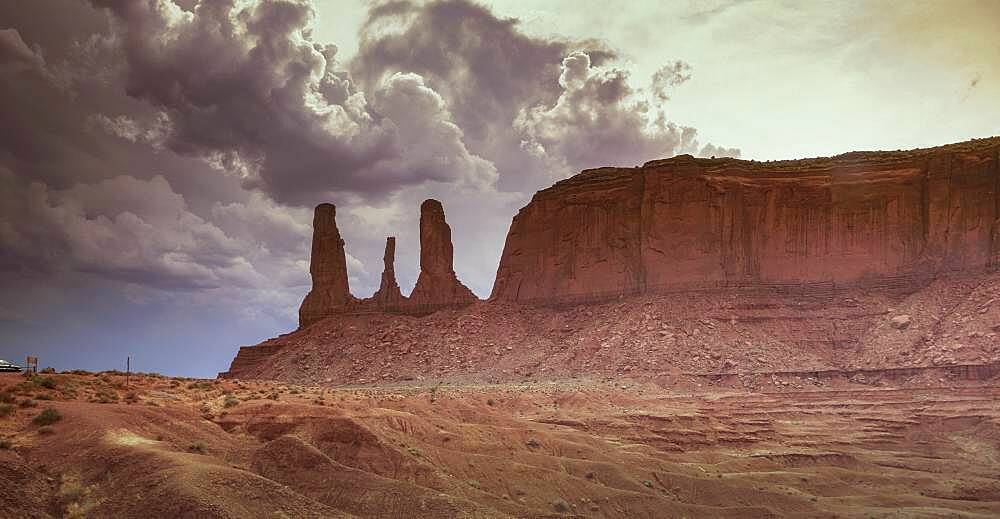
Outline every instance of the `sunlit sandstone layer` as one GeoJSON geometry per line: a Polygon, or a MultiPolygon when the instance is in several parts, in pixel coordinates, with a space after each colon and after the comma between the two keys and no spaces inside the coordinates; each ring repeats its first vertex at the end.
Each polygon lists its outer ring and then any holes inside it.
{"type": "Polygon", "coordinates": [[[998,172],[998,137],[929,149],[894,152],[854,152],[835,157],[762,163],[735,159],[697,159],[687,155],[651,162],[636,168],[604,168],[588,170],[539,192],[512,221],[492,294],[493,300],[548,303],[606,299],[617,295],[728,287],[788,287],[913,284],[947,271],[983,271],[1000,262],[1000,176],[998,172]]]}

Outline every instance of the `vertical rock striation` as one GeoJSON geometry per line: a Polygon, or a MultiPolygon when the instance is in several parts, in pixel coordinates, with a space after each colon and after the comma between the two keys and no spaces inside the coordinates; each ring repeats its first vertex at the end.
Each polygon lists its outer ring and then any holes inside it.
{"type": "Polygon", "coordinates": [[[378,307],[384,310],[398,310],[404,299],[396,280],[394,268],[395,254],[395,237],[387,237],[383,260],[384,266],[379,290],[372,296],[378,307]]]}
{"type": "Polygon", "coordinates": [[[310,271],[313,287],[305,298],[299,310],[299,326],[305,327],[330,315],[344,311],[347,307],[357,300],[350,294],[346,262],[345,244],[336,225],[336,209],[333,204],[325,203],[317,206],[314,212],[312,245],[310,263],[310,271]]]}
{"type": "Polygon", "coordinates": [[[506,241],[491,300],[549,303],[583,302],[641,293],[738,287],[805,290],[851,285],[914,286],[945,271],[994,269],[1000,260],[1000,185],[997,160],[1000,138],[991,138],[930,149],[901,152],[856,152],[829,158],[764,163],[732,159],[698,159],[688,156],[650,162],[639,168],[604,168],[586,171],[539,192],[514,218],[506,241]]]}
{"type": "Polygon", "coordinates": [[[453,268],[453,249],[450,226],[446,222],[443,207],[438,200],[428,199],[421,204],[420,228],[420,273],[414,289],[409,298],[409,303],[414,309],[467,304],[477,300],[476,296],[463,284],[458,280],[453,268]]]}

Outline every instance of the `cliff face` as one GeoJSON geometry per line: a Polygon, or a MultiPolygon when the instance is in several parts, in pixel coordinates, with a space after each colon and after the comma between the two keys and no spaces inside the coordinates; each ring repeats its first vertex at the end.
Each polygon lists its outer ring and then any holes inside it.
{"type": "Polygon", "coordinates": [[[731,287],[795,287],[911,284],[946,271],[985,270],[1000,263],[1000,175],[997,168],[1000,139],[992,138],[926,150],[852,153],[831,158],[765,163],[728,159],[697,159],[687,156],[651,162],[637,168],[605,168],[589,170],[540,192],[515,216],[506,241],[491,299],[516,302],[566,303],[605,299],[620,295],[731,287]]]}

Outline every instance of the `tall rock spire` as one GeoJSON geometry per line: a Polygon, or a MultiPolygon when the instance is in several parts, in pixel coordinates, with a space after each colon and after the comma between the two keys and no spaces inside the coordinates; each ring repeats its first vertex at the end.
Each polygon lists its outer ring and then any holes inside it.
{"type": "Polygon", "coordinates": [[[417,306],[427,306],[431,307],[473,303],[478,299],[469,289],[458,280],[453,268],[453,249],[450,226],[446,222],[442,204],[438,200],[428,199],[421,204],[420,229],[420,273],[415,287],[410,296],[410,304],[417,306]]]}
{"type": "Polygon", "coordinates": [[[384,265],[380,287],[373,297],[380,307],[384,309],[394,309],[398,307],[403,300],[403,298],[395,277],[394,267],[395,253],[395,237],[387,237],[383,259],[384,265]]]}
{"type": "Polygon", "coordinates": [[[341,310],[355,299],[350,294],[346,264],[345,245],[336,224],[336,209],[333,204],[325,203],[317,206],[314,213],[312,246],[310,264],[310,271],[313,287],[300,306],[299,317],[300,328],[309,325],[341,310]]]}

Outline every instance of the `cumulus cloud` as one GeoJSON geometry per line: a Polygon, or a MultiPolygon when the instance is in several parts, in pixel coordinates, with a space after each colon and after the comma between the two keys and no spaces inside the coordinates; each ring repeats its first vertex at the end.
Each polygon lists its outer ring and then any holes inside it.
{"type": "MultiPolygon", "coordinates": [[[[281,202],[309,205],[340,190],[375,197],[428,180],[491,185],[497,173],[489,163],[471,154],[462,142],[463,132],[452,122],[441,98],[414,73],[389,76],[369,90],[372,101],[354,86],[346,72],[338,67],[335,47],[312,41],[309,29],[314,15],[310,3],[299,0],[263,0],[243,6],[227,3],[205,2],[186,12],[168,0],[139,3],[107,0],[94,0],[95,5],[109,8],[117,17],[127,65],[127,93],[162,110],[169,123],[158,125],[164,146],[177,153],[205,158],[218,167],[245,175],[247,187],[262,189],[281,202]]],[[[128,139],[147,134],[117,117],[104,126],[128,139]]]]}
{"type": "Polygon", "coordinates": [[[658,100],[663,101],[669,100],[670,89],[671,89],[691,79],[691,65],[679,60],[672,63],[665,65],[655,72],[652,78],[651,89],[653,94],[658,100]]]}
{"type": "Polygon", "coordinates": [[[642,91],[628,83],[630,74],[607,43],[588,40],[531,38],[520,31],[517,20],[499,18],[486,7],[464,0],[445,0],[419,3],[402,0],[381,4],[371,10],[362,30],[360,49],[349,67],[362,89],[375,88],[385,78],[399,72],[416,72],[446,101],[457,125],[463,129],[468,150],[496,165],[500,190],[530,193],[581,169],[606,165],[630,165],[683,152],[694,152],[696,130],[669,122],[664,109],[671,91],[691,77],[691,67],[682,61],[671,62],[656,73],[649,88],[642,91]],[[575,102],[583,102],[587,106],[573,107],[575,102]],[[568,138],[574,142],[556,142],[568,138]]]}
{"type": "MultiPolygon", "coordinates": [[[[0,266],[6,270],[70,270],[89,273],[115,280],[167,289],[203,289],[225,287],[266,287],[273,282],[272,275],[296,270],[296,258],[302,251],[298,248],[273,250],[261,238],[267,234],[244,232],[246,218],[236,218],[229,232],[191,212],[183,197],[174,191],[164,177],[156,176],[148,180],[122,175],[91,184],[79,183],[65,189],[52,189],[38,181],[23,185],[10,171],[0,170],[0,184],[3,188],[0,204],[0,266]]],[[[279,239],[287,240],[288,235],[297,236],[301,243],[307,231],[304,224],[288,222],[282,213],[275,215],[267,203],[258,199],[248,204],[219,204],[213,209],[217,214],[228,215],[251,213],[264,232],[277,227],[279,239]]],[[[301,270],[297,276],[282,276],[282,281],[304,281],[301,270]]]]}
{"type": "MultiPolygon", "coordinates": [[[[617,165],[630,166],[650,159],[697,151],[696,129],[669,122],[664,106],[630,84],[630,75],[627,70],[614,66],[595,66],[587,52],[575,51],[563,60],[558,82],[563,91],[554,104],[528,107],[521,110],[513,124],[523,137],[522,148],[544,160],[549,170],[557,176],[600,165],[617,165]]],[[[653,81],[654,98],[662,97],[663,82],[679,84],[683,67],[674,67],[659,71],[653,81]],[[671,70],[672,79],[667,78],[664,70],[671,70]]]]}

